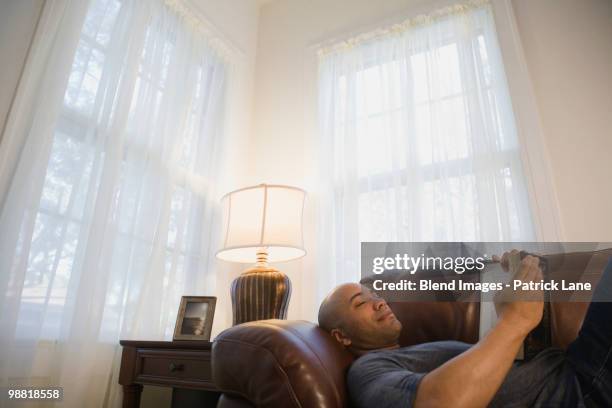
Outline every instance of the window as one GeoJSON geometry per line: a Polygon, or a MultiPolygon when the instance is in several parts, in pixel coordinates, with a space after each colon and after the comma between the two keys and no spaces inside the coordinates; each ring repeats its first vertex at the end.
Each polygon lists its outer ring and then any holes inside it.
{"type": "Polygon", "coordinates": [[[206,263],[211,235],[211,176],[217,166],[222,125],[225,82],[225,64],[197,30],[190,29],[180,16],[160,2],[137,4],[115,0],[97,0],[92,3],[83,26],[65,92],[60,116],[56,124],[30,244],[16,336],[20,338],[40,337],[54,339],[62,337],[62,328],[90,313],[99,321],[97,330],[101,340],[115,341],[124,326],[139,331],[138,316],[158,308],[152,330],[171,337],[177,303],[182,295],[196,287],[206,263]]]}
{"type": "Polygon", "coordinates": [[[335,250],[342,268],[343,259],[358,258],[360,241],[527,241],[535,239],[515,124],[490,8],[488,4],[469,6],[408,21],[385,32],[379,32],[356,39],[351,46],[337,46],[321,51],[319,74],[321,145],[328,154],[322,156],[322,181],[332,193],[324,206],[334,221],[335,250]]]}

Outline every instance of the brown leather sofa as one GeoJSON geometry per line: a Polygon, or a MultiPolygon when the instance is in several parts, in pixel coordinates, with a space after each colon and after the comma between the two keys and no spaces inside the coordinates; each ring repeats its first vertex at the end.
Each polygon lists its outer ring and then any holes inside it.
{"type": "MultiPolygon", "coordinates": [[[[214,341],[212,355],[213,378],[216,385],[223,392],[218,408],[241,407],[344,407],[350,405],[345,384],[345,374],[354,357],[315,324],[305,321],[265,320],[238,325],[222,332],[214,341]]],[[[478,341],[479,325],[479,302],[444,302],[426,303],[404,302],[389,304],[403,325],[399,343],[404,346],[438,340],[456,340],[472,343],[478,341]]],[[[576,337],[588,306],[588,302],[551,302],[550,312],[553,345],[564,349],[576,337]]],[[[612,254],[612,249],[598,252],[575,253],[547,256],[549,265],[554,265],[563,274],[578,270],[585,270],[583,277],[596,284],[609,258],[612,254]]]]}

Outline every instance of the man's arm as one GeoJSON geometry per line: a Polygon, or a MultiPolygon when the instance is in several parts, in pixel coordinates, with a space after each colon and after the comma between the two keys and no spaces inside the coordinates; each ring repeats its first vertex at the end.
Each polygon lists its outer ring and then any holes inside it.
{"type": "MultiPolygon", "coordinates": [[[[538,324],[542,317],[543,301],[516,301],[504,305],[500,318],[494,328],[473,347],[427,374],[421,381],[418,388],[415,403],[416,408],[437,407],[485,407],[493,398],[511,367],[518,351],[527,334],[538,324]]],[[[542,275],[537,257],[527,256],[521,262],[519,270],[515,278],[524,281],[539,281],[542,275]]]]}

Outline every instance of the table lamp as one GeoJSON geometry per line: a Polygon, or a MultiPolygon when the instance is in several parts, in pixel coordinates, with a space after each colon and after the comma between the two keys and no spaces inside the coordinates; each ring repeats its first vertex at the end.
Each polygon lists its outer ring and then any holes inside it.
{"type": "Polygon", "coordinates": [[[302,220],[305,191],[292,186],[260,184],[256,186],[243,188],[226,194],[221,200],[223,212],[223,235],[222,248],[215,254],[220,259],[232,262],[255,263],[232,282],[231,289],[233,320],[234,325],[250,321],[269,319],[285,319],[291,292],[291,282],[285,274],[270,266],[267,262],[279,262],[293,260],[304,256],[306,252],[303,247],[302,220]]]}

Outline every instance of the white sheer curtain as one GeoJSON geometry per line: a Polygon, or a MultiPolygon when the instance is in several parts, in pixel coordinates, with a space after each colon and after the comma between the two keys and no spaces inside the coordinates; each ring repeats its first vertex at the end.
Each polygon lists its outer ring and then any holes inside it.
{"type": "Polygon", "coordinates": [[[452,6],[352,40],[321,50],[319,64],[319,105],[321,140],[320,217],[319,243],[320,274],[319,297],[336,283],[359,280],[360,241],[531,241],[535,237],[512,109],[490,5],[485,2],[452,6]]]}
{"type": "Polygon", "coordinates": [[[0,147],[2,162],[0,213],[0,385],[57,385],[65,387],[64,406],[120,406],[118,379],[119,338],[171,339],[180,297],[186,294],[215,294],[215,276],[210,272],[216,235],[212,219],[217,210],[216,172],[223,156],[224,113],[228,66],[224,52],[213,46],[201,25],[180,3],[160,0],[96,0],[90,1],[47,1],[14,108],[0,147]]]}

